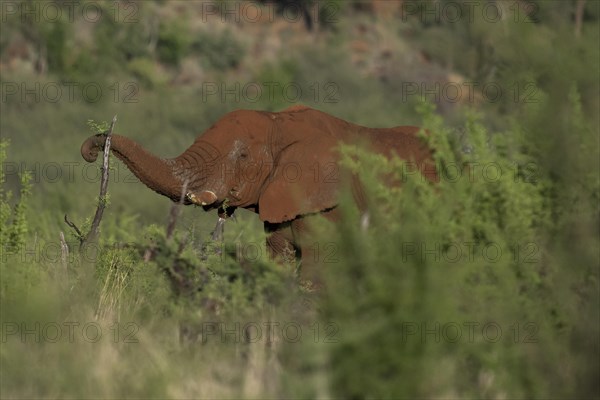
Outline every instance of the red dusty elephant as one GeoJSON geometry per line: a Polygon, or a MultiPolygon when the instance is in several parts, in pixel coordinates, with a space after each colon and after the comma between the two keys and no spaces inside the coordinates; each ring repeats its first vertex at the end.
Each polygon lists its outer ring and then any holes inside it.
{"type": "MultiPolygon", "coordinates": [[[[417,164],[425,177],[432,181],[437,180],[431,152],[416,135],[420,128],[409,126],[386,128],[369,128],[353,124],[314,109],[302,106],[295,106],[280,112],[239,110],[227,114],[196,139],[192,145],[176,158],[162,159],[150,153],[134,141],[119,135],[113,135],[111,149],[143,183],[153,190],[175,201],[180,200],[184,186],[187,181],[185,203],[201,205],[205,210],[226,208],[228,214],[238,207],[253,211],[260,217],[268,234],[267,247],[272,257],[276,257],[288,250],[296,250],[296,256],[307,262],[312,256],[307,239],[306,220],[317,213],[335,221],[337,217],[338,194],[341,185],[338,167],[340,157],[338,150],[340,143],[364,143],[374,151],[390,157],[394,155],[417,164]]],[[[105,142],[105,135],[96,135],[86,139],[81,148],[82,155],[87,162],[95,161],[105,142]]],[[[313,278],[310,271],[303,268],[300,275],[307,280],[313,278]]],[[[359,187],[353,189],[357,202],[362,203],[359,187]]],[[[352,179],[353,185],[361,186],[357,179],[352,179]]]]}

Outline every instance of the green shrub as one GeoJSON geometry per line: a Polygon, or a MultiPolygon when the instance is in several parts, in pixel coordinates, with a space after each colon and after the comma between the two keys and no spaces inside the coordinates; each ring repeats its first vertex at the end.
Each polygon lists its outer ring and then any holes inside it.
{"type": "Polygon", "coordinates": [[[5,175],[3,165],[6,159],[6,151],[9,141],[0,141],[0,227],[2,227],[2,233],[0,233],[0,249],[2,253],[22,250],[26,243],[28,230],[28,225],[26,217],[28,202],[31,195],[31,175],[27,172],[20,175],[20,189],[19,196],[14,205],[10,204],[12,200],[12,192],[4,190],[5,175]]]}
{"type": "MultiPolygon", "coordinates": [[[[579,386],[591,384],[586,377],[546,370],[543,366],[564,362],[564,334],[582,323],[564,302],[575,293],[557,295],[556,288],[561,274],[547,257],[554,250],[548,247],[548,228],[552,225],[551,206],[544,196],[551,183],[547,177],[518,174],[533,160],[518,150],[506,154],[507,144],[517,136],[510,132],[491,134],[472,117],[465,128],[473,151],[469,155],[453,151],[448,141],[449,133],[439,118],[426,111],[424,127],[431,131],[430,143],[436,150],[436,162],[441,172],[441,181],[433,187],[416,174],[402,174],[410,169],[405,163],[367,154],[352,148],[345,148],[346,165],[363,176],[368,195],[371,226],[366,230],[360,228],[358,211],[347,202],[342,208],[345,217],[339,230],[326,230],[326,237],[337,238],[340,262],[324,266],[329,279],[323,314],[340,325],[341,340],[332,350],[329,361],[333,368],[331,386],[334,396],[348,398],[394,398],[400,393],[407,397],[433,397],[445,394],[460,397],[494,397],[498,396],[539,398],[559,393],[563,396],[592,394],[579,386]],[[376,177],[391,172],[404,182],[400,189],[381,184],[376,177]],[[486,166],[493,166],[495,173],[482,174],[486,166]]],[[[591,284],[597,280],[597,272],[572,271],[572,279],[598,296],[591,284]]],[[[573,354],[569,360],[582,368],[592,362],[592,355],[573,354]]]]}

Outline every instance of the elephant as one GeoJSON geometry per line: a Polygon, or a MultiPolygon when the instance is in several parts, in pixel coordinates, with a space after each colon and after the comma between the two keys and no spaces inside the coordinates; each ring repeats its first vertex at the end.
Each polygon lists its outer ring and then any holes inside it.
{"type": "MultiPolygon", "coordinates": [[[[354,124],[307,106],[293,106],[279,112],[239,110],[226,114],[200,136],[180,155],[171,159],[162,159],[152,154],[135,142],[121,135],[112,135],[111,150],[148,188],[175,201],[183,200],[184,204],[195,204],[203,207],[205,211],[217,209],[221,217],[230,216],[237,207],[255,212],[263,222],[267,237],[267,247],[270,257],[278,259],[291,251],[299,261],[301,279],[318,281],[318,272],[308,267],[313,259],[311,237],[308,221],[318,215],[334,221],[340,218],[338,207],[341,184],[339,144],[363,143],[374,151],[389,157],[395,156],[416,163],[421,174],[431,182],[437,181],[437,174],[433,160],[433,152],[417,135],[419,128],[414,126],[401,126],[390,128],[369,128],[354,124]]],[[[90,136],[82,145],[81,153],[86,162],[94,162],[105,144],[105,134],[90,136]]],[[[359,178],[350,179],[355,200],[363,210],[365,201],[359,178]]]]}

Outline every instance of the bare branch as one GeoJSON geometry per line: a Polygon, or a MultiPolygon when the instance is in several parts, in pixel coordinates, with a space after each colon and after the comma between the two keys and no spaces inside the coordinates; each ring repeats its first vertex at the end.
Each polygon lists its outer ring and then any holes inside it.
{"type": "Polygon", "coordinates": [[[147,263],[153,259],[154,255],[155,248],[156,247],[152,246],[147,248],[146,249],[143,256],[143,260],[146,264],[147,263]]]}
{"type": "Polygon", "coordinates": [[[76,231],[80,244],[82,244],[84,240],[84,236],[78,227],[72,222],[68,220],[67,213],[66,215],[65,213],[64,218],[65,223],[76,231]]]}
{"type": "Polygon", "coordinates": [[[109,160],[111,140],[111,136],[117,119],[117,115],[115,115],[112,120],[111,124],[106,134],[103,159],[102,174],[98,203],[90,231],[85,236],[81,231],[74,223],[69,220],[66,213],[64,219],[66,224],[75,230],[79,239],[80,245],[80,251],[84,248],[86,244],[96,239],[98,235],[98,230],[105,206],[106,206],[106,195],[108,186],[109,174],[109,160]]]}
{"type": "Polygon", "coordinates": [[[66,277],[68,269],[68,265],[69,249],[62,231],[61,230],[59,234],[61,246],[61,256],[62,268],[63,268],[62,272],[66,277]]]}
{"type": "Polygon", "coordinates": [[[224,226],[226,219],[221,217],[219,217],[211,236],[212,241],[223,241],[224,227],[224,226]]]}
{"type": "Polygon", "coordinates": [[[187,191],[188,182],[187,178],[183,185],[180,200],[178,203],[174,203],[171,208],[168,220],[166,232],[166,238],[169,239],[173,234],[180,210],[180,206],[184,204],[184,201],[186,197],[187,191]]]}
{"type": "MultiPolygon", "coordinates": [[[[180,211],[180,206],[184,204],[187,192],[188,180],[186,180],[183,185],[180,200],[179,202],[173,204],[170,211],[167,224],[166,233],[166,239],[168,240],[172,237],[180,211]]],[[[156,246],[152,245],[145,249],[143,257],[144,262],[148,262],[153,259],[156,251],[156,246]]],[[[180,254],[182,250],[182,246],[187,242],[185,240],[180,243],[180,248],[177,254],[180,254]]]]}
{"type": "Polygon", "coordinates": [[[90,231],[84,240],[87,242],[91,241],[97,238],[99,226],[101,221],[106,203],[106,198],[109,176],[109,161],[111,140],[111,136],[117,119],[117,115],[115,115],[112,120],[110,127],[106,135],[103,156],[102,177],[97,209],[92,223],[90,231]]]}
{"type": "Polygon", "coordinates": [[[218,219],[214,229],[211,234],[211,239],[214,241],[218,241],[223,242],[224,238],[224,231],[225,221],[230,218],[232,218],[235,220],[236,216],[232,213],[235,211],[235,207],[226,207],[220,206],[217,213],[219,218],[218,219]]]}

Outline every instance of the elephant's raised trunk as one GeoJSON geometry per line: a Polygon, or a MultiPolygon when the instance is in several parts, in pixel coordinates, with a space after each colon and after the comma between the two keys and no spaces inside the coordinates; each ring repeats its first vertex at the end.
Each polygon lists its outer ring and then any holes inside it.
{"type": "MultiPolygon", "coordinates": [[[[176,159],[162,159],[152,154],[135,142],[125,137],[113,134],[111,137],[111,149],[116,156],[134,173],[139,180],[151,189],[158,193],[168,197],[175,201],[179,201],[182,195],[182,191],[184,180],[183,170],[180,162],[176,159]]],[[[106,138],[106,136],[102,134],[89,137],[82,145],[81,152],[84,159],[88,162],[94,162],[97,158],[99,151],[103,150],[106,138]]]]}

